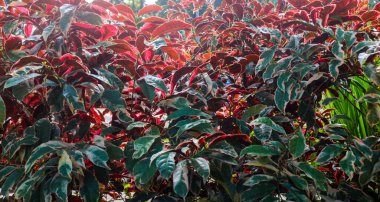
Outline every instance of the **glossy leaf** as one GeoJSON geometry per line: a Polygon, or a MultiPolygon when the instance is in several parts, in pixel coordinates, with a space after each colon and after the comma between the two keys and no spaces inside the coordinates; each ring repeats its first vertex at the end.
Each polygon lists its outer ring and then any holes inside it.
{"type": "Polygon", "coordinates": [[[297,158],[301,157],[304,152],[305,152],[306,146],[306,141],[304,135],[303,135],[301,130],[297,130],[297,132],[292,135],[294,136],[290,139],[289,144],[289,150],[293,157],[293,158],[297,158]]]}
{"type": "Polygon", "coordinates": [[[161,154],[156,160],[156,166],[158,169],[160,173],[163,178],[168,179],[170,178],[175,168],[175,160],[174,158],[176,154],[175,152],[168,152],[161,154]]]}
{"type": "Polygon", "coordinates": [[[173,187],[174,191],[177,195],[181,197],[185,197],[188,194],[189,190],[189,186],[188,171],[187,162],[188,161],[184,160],[180,162],[179,162],[176,167],[173,174],[173,187]]]}

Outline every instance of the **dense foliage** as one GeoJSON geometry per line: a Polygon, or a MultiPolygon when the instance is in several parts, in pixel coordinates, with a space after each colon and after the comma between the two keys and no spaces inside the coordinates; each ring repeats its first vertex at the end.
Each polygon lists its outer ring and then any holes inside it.
{"type": "Polygon", "coordinates": [[[356,0],[281,0],[268,2],[249,0],[170,0],[163,6],[149,5],[136,12],[122,4],[115,5],[103,0],[95,0],[89,4],[83,0],[28,0],[8,2],[0,1],[1,56],[0,61],[0,103],[1,141],[0,173],[1,195],[10,199],[22,199],[26,201],[97,201],[104,197],[137,201],[193,201],[334,201],[379,201],[380,161],[379,138],[368,134],[359,134],[362,130],[349,129],[340,121],[348,119],[346,115],[337,113],[327,106],[346,98],[340,91],[350,94],[352,86],[361,82],[366,84],[363,93],[351,101],[366,107],[364,123],[354,123],[372,130],[372,135],[378,135],[380,68],[379,31],[380,3],[356,0]]]}

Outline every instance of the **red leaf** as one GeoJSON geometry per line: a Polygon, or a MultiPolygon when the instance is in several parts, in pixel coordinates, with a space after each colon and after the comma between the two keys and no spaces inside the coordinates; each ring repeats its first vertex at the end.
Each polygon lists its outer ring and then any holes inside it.
{"type": "Polygon", "coordinates": [[[305,5],[309,4],[310,2],[307,0],[288,0],[288,2],[296,8],[298,8],[298,9],[304,6],[305,5]]]}
{"type": "Polygon", "coordinates": [[[158,5],[152,4],[153,5],[148,5],[143,8],[138,12],[138,16],[140,16],[148,13],[161,11],[162,9],[162,7],[158,5]]]}
{"type": "Polygon", "coordinates": [[[168,56],[174,60],[178,60],[179,58],[179,56],[178,51],[170,47],[166,46],[167,47],[161,47],[160,49],[167,54],[168,54],[168,56]]]}
{"type": "Polygon", "coordinates": [[[115,5],[115,7],[118,11],[118,12],[132,21],[134,21],[134,13],[133,11],[129,6],[121,4],[117,4],[119,5],[115,5]]]}
{"type": "Polygon", "coordinates": [[[26,25],[25,23],[24,30],[25,36],[27,37],[31,36],[33,28],[33,24],[27,23],[26,25]]]}
{"type": "Polygon", "coordinates": [[[128,51],[134,52],[134,53],[138,51],[130,44],[125,40],[121,40],[119,39],[117,40],[112,40],[111,42],[115,43],[115,44],[108,47],[109,48],[114,51],[118,53],[120,53],[128,51]]]}
{"type": "Polygon", "coordinates": [[[230,73],[235,75],[241,73],[243,70],[242,65],[238,63],[234,63],[234,64],[228,66],[228,70],[230,73]]]}
{"type": "Polygon", "coordinates": [[[144,44],[145,38],[143,35],[139,35],[138,38],[137,38],[135,43],[136,47],[139,51],[141,53],[144,51],[147,46],[144,44]]]}
{"type": "Polygon", "coordinates": [[[233,4],[232,7],[233,10],[236,15],[238,16],[239,20],[241,20],[243,18],[244,10],[242,5],[240,4],[233,4]]]}
{"type": "Polygon", "coordinates": [[[100,30],[101,34],[102,32],[102,36],[101,40],[106,40],[111,37],[117,34],[118,30],[115,26],[109,24],[105,24],[105,26],[104,24],[100,30]]]}
{"type": "Polygon", "coordinates": [[[193,26],[192,25],[180,20],[174,20],[162,24],[156,28],[155,29],[152,33],[152,38],[154,38],[157,36],[171,32],[182,30],[189,29],[193,26]]]}
{"type": "Polygon", "coordinates": [[[374,6],[373,10],[376,10],[380,12],[380,2],[378,3],[374,6]]]}
{"type": "Polygon", "coordinates": [[[373,21],[377,20],[379,18],[380,14],[380,12],[376,10],[371,10],[369,11],[368,11],[361,15],[362,20],[366,22],[373,21]]]}
{"type": "Polygon", "coordinates": [[[93,4],[103,8],[105,8],[109,10],[114,13],[118,13],[118,11],[113,4],[106,1],[100,0],[95,0],[91,3],[93,4]]]}
{"type": "Polygon", "coordinates": [[[150,22],[154,23],[158,23],[160,24],[166,22],[166,19],[161,18],[156,16],[154,16],[146,18],[140,21],[144,23],[150,22]]]}
{"type": "Polygon", "coordinates": [[[7,41],[6,39],[5,45],[4,47],[7,52],[13,50],[21,48],[22,44],[22,40],[21,37],[17,36],[11,36],[13,37],[9,37],[7,41]]]}
{"type": "Polygon", "coordinates": [[[193,71],[196,67],[197,66],[186,66],[188,67],[184,67],[176,71],[172,77],[170,85],[170,94],[172,94],[174,90],[174,88],[179,79],[183,77],[185,75],[193,71]]]}
{"type": "Polygon", "coordinates": [[[18,68],[26,65],[27,64],[31,63],[35,63],[42,64],[40,63],[45,62],[51,66],[51,65],[46,59],[37,57],[35,56],[27,56],[25,57],[24,57],[20,59],[13,64],[11,68],[12,69],[18,68]]]}

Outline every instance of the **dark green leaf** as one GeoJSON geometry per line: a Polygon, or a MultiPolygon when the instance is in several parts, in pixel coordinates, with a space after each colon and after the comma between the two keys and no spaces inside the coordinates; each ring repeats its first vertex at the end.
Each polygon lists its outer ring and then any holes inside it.
{"type": "Polygon", "coordinates": [[[5,121],[6,117],[6,107],[4,102],[1,96],[0,97],[0,128],[3,128],[3,122],[5,121]]]}
{"type": "Polygon", "coordinates": [[[341,168],[347,175],[351,180],[355,171],[355,165],[354,165],[356,158],[353,152],[351,151],[347,151],[346,155],[340,160],[339,164],[341,168]]]}
{"type": "Polygon", "coordinates": [[[209,163],[206,159],[199,157],[197,158],[191,159],[192,164],[197,172],[203,179],[204,181],[208,181],[207,180],[210,174],[210,168],[209,163]]]}
{"type": "Polygon", "coordinates": [[[127,130],[132,130],[134,128],[142,128],[149,124],[150,123],[144,122],[134,122],[130,124],[129,124],[127,128],[127,130]]]}
{"type": "Polygon", "coordinates": [[[158,88],[162,90],[166,93],[168,92],[167,89],[167,88],[164,81],[161,79],[157,77],[150,75],[148,75],[142,78],[145,80],[146,84],[147,84],[153,87],[158,88]]]}
{"type": "Polygon", "coordinates": [[[62,176],[56,175],[52,180],[51,184],[51,188],[50,188],[52,192],[56,193],[57,197],[61,200],[63,201],[67,201],[67,194],[68,185],[70,182],[70,178],[67,178],[62,176]]]}
{"type": "Polygon", "coordinates": [[[101,26],[103,24],[102,19],[99,15],[93,12],[81,11],[83,12],[79,12],[75,15],[82,21],[84,21],[89,23],[93,25],[101,26]]]}
{"type": "Polygon", "coordinates": [[[6,81],[4,85],[4,89],[12,87],[17,85],[28,80],[42,75],[35,73],[31,73],[29,74],[28,74],[20,76],[16,76],[12,77],[6,81]]]}
{"type": "Polygon", "coordinates": [[[124,157],[123,150],[119,147],[107,141],[105,145],[106,146],[106,150],[110,160],[112,161],[113,160],[118,160],[123,158],[124,157]]]}
{"type": "Polygon", "coordinates": [[[300,169],[309,177],[313,180],[317,188],[323,191],[327,191],[327,183],[326,185],[327,180],[324,174],[320,171],[314,168],[307,163],[306,162],[302,162],[297,165],[297,167],[300,169]]]}
{"type": "Polygon", "coordinates": [[[52,33],[54,30],[55,26],[53,23],[49,25],[50,26],[45,27],[42,33],[42,37],[45,42],[46,42],[48,38],[52,33]]]}
{"type": "Polygon", "coordinates": [[[63,108],[64,98],[63,93],[63,89],[59,86],[58,86],[54,88],[48,93],[48,99],[47,101],[50,107],[51,112],[58,112],[62,110],[63,108]]]}
{"type": "Polygon", "coordinates": [[[344,59],[344,51],[342,49],[343,45],[338,42],[335,42],[332,46],[331,50],[334,55],[338,58],[340,59],[344,59]]]}
{"type": "Polygon", "coordinates": [[[347,48],[350,48],[356,41],[356,32],[352,31],[348,31],[346,32],[345,32],[344,36],[346,43],[347,48]]]}
{"type": "Polygon", "coordinates": [[[16,169],[8,176],[4,182],[1,187],[1,192],[0,192],[2,196],[8,197],[8,194],[9,192],[12,188],[18,181],[23,175],[24,173],[22,169],[16,169]]]}
{"type": "Polygon", "coordinates": [[[83,152],[92,163],[100,167],[102,167],[108,169],[109,169],[107,162],[109,159],[109,157],[106,151],[103,149],[99,147],[91,145],[88,145],[83,151],[83,152]]]}
{"type": "Polygon", "coordinates": [[[56,151],[56,150],[64,148],[68,146],[67,143],[66,143],[59,141],[50,141],[40,145],[33,150],[25,165],[25,173],[28,173],[31,169],[38,159],[40,159],[47,154],[56,151]]]}
{"type": "Polygon", "coordinates": [[[371,158],[373,154],[372,150],[368,146],[364,144],[362,140],[358,139],[355,139],[354,142],[355,145],[358,150],[368,158],[371,158]]]}
{"type": "Polygon", "coordinates": [[[368,46],[376,45],[379,42],[369,41],[362,41],[364,42],[359,42],[357,45],[352,48],[352,54],[354,54],[358,52],[364,48],[368,46]]]}
{"type": "Polygon", "coordinates": [[[36,135],[39,139],[41,143],[43,143],[48,142],[51,138],[51,132],[52,126],[49,120],[47,119],[41,119],[37,121],[34,126],[35,126],[35,129],[36,135]]]}
{"type": "Polygon", "coordinates": [[[343,64],[341,60],[336,59],[332,59],[329,63],[329,71],[331,75],[334,79],[338,79],[337,78],[339,74],[339,68],[337,68],[343,64]]]}
{"type": "Polygon", "coordinates": [[[172,98],[163,100],[158,103],[158,106],[168,107],[172,107],[178,109],[186,107],[189,107],[190,103],[189,102],[186,98],[180,97],[176,97],[172,98]]]}
{"type": "Polygon", "coordinates": [[[258,201],[256,200],[265,196],[272,195],[272,193],[275,189],[276,191],[276,186],[274,184],[267,182],[262,182],[264,183],[257,184],[249,189],[241,193],[240,197],[241,201],[241,202],[245,202],[258,201]]]}
{"type": "Polygon", "coordinates": [[[61,175],[65,177],[69,178],[72,170],[72,162],[69,155],[68,154],[64,149],[62,152],[62,154],[59,160],[58,166],[58,170],[61,175]]]}
{"type": "Polygon", "coordinates": [[[263,52],[260,56],[260,58],[255,69],[256,72],[258,72],[264,69],[272,60],[275,54],[277,48],[276,46],[272,46],[272,47],[263,52]]]}
{"type": "Polygon", "coordinates": [[[289,150],[293,157],[294,158],[299,158],[305,151],[306,145],[306,141],[304,136],[302,133],[301,129],[300,129],[296,131],[293,136],[289,141],[289,150]]]}
{"type": "Polygon", "coordinates": [[[101,99],[102,103],[110,110],[112,111],[116,111],[118,109],[125,109],[126,105],[126,103],[122,96],[120,92],[116,90],[105,90],[101,99]]]}
{"type": "Polygon", "coordinates": [[[302,190],[308,191],[308,185],[307,181],[303,178],[299,176],[293,175],[295,176],[291,176],[289,177],[293,184],[298,188],[302,190]]]}
{"type": "Polygon", "coordinates": [[[188,107],[186,107],[177,110],[170,114],[169,115],[167,118],[167,120],[171,119],[175,119],[179,118],[183,116],[200,116],[206,118],[211,118],[211,116],[210,115],[203,112],[199,110],[188,107]]]}
{"type": "Polygon", "coordinates": [[[63,96],[66,97],[66,98],[68,102],[73,108],[78,110],[85,111],[84,105],[83,102],[79,101],[79,97],[77,91],[72,85],[66,84],[63,89],[63,96]]]}
{"type": "Polygon", "coordinates": [[[140,87],[145,97],[148,98],[149,101],[153,101],[155,97],[155,88],[152,86],[147,84],[145,80],[138,80],[137,83],[140,87]]]}
{"type": "Polygon", "coordinates": [[[325,163],[331,159],[334,158],[340,154],[343,150],[341,145],[333,144],[332,145],[328,145],[321,151],[317,157],[316,162],[321,163],[325,163]]]}
{"type": "Polygon", "coordinates": [[[0,182],[2,181],[11,173],[17,168],[13,166],[7,166],[3,168],[0,170],[0,182]]]}
{"type": "Polygon", "coordinates": [[[267,141],[271,136],[272,132],[272,128],[266,125],[259,125],[261,126],[256,126],[254,129],[254,136],[259,140],[262,142],[267,141]]]}
{"type": "Polygon", "coordinates": [[[150,159],[148,158],[143,158],[134,165],[133,170],[133,174],[135,178],[137,185],[142,185],[148,183],[150,180],[154,175],[157,169],[155,164],[150,164],[150,159]]]}
{"type": "Polygon", "coordinates": [[[255,119],[250,123],[254,125],[258,125],[262,124],[266,125],[270,127],[274,130],[280,133],[284,133],[284,134],[286,133],[284,129],[279,125],[274,122],[274,121],[267,117],[260,117],[255,119]]]}
{"type": "Polygon", "coordinates": [[[186,197],[188,193],[189,189],[188,173],[187,160],[183,160],[177,164],[175,171],[174,169],[173,178],[173,187],[174,191],[178,196],[182,197],[186,197]]]}
{"type": "Polygon", "coordinates": [[[275,181],[275,177],[269,175],[261,174],[256,174],[247,179],[244,183],[245,186],[252,186],[258,184],[262,182],[271,181],[275,181]]]}
{"type": "Polygon", "coordinates": [[[244,156],[246,154],[258,156],[264,156],[279,155],[281,154],[279,150],[275,148],[268,146],[256,145],[252,145],[247,147],[245,147],[242,151],[241,149],[240,157],[244,156]]]}
{"type": "Polygon", "coordinates": [[[91,172],[87,170],[84,170],[84,176],[83,180],[80,184],[80,194],[83,198],[85,202],[97,202],[99,198],[99,194],[100,190],[99,191],[99,186],[98,182],[91,172]]]}
{"type": "MultiPolygon", "coordinates": [[[[176,154],[175,152],[168,152],[161,154],[156,160],[156,166],[158,169],[162,177],[166,179],[169,179],[173,172],[175,168],[175,160],[174,158],[176,154]]],[[[152,159],[151,160],[152,162],[152,159]]]]}
{"type": "Polygon", "coordinates": [[[250,117],[258,115],[265,107],[266,109],[266,105],[260,104],[256,104],[258,105],[255,105],[245,110],[245,111],[242,117],[242,120],[247,121],[250,117]]]}
{"type": "Polygon", "coordinates": [[[151,147],[157,138],[159,136],[145,136],[138,138],[134,143],[134,148],[135,152],[133,154],[133,158],[136,159],[137,159],[143,156],[151,147]]]}
{"type": "Polygon", "coordinates": [[[69,4],[63,4],[60,8],[61,18],[59,24],[59,26],[64,35],[67,36],[67,34],[71,25],[76,8],[76,6],[69,4]]]}

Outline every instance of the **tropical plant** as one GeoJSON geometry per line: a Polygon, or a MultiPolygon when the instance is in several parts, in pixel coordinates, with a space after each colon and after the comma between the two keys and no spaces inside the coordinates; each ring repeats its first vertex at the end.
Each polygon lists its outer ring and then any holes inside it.
{"type": "MultiPolygon", "coordinates": [[[[99,0],[88,3],[82,0],[26,0],[7,3],[1,1],[0,23],[1,27],[0,96],[1,147],[0,172],[1,195],[6,198],[27,201],[97,201],[104,197],[134,201],[283,201],[380,200],[379,179],[380,157],[379,138],[372,136],[360,139],[331,117],[331,110],[322,110],[333,98],[324,96],[357,76],[365,76],[373,86],[380,86],[379,63],[379,30],[380,4],[372,5],[366,1],[348,0],[329,1],[279,0],[275,3],[250,0],[168,1],[166,6],[149,5],[136,12],[126,5],[99,0]]],[[[369,90],[359,99],[368,106],[367,118],[374,127],[380,122],[379,93],[375,90],[369,90]]]]}

